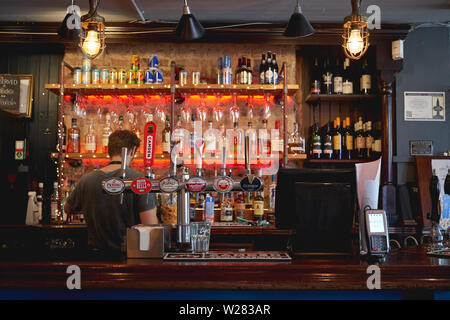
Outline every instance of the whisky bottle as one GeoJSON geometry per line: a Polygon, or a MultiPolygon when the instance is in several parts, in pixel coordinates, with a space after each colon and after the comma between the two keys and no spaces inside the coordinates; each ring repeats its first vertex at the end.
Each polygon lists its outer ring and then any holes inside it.
{"type": "Polygon", "coordinates": [[[163,154],[169,154],[170,152],[170,143],[171,139],[170,134],[170,117],[168,116],[166,116],[166,122],[165,127],[162,132],[162,145],[163,149],[162,150],[163,154]]]}
{"type": "Polygon", "coordinates": [[[264,218],[264,201],[263,192],[256,192],[253,201],[253,220],[259,224],[264,218]]]}
{"type": "Polygon", "coordinates": [[[77,126],[77,120],[76,118],[72,118],[72,127],[68,129],[68,141],[67,152],[72,153],[79,153],[80,151],[80,130],[77,126]]]}
{"type": "Polygon", "coordinates": [[[235,198],[234,203],[235,217],[238,218],[245,218],[245,203],[244,194],[241,192],[239,192],[235,198]]]}
{"type": "Polygon", "coordinates": [[[88,131],[85,137],[85,152],[88,153],[95,153],[96,151],[96,137],[94,127],[94,123],[92,119],[90,121],[89,119],[89,124],[88,131]]]}
{"type": "Polygon", "coordinates": [[[105,117],[105,125],[103,129],[102,138],[102,153],[108,153],[108,149],[109,137],[110,136],[112,132],[111,125],[111,118],[109,113],[107,113],[105,117]]]}
{"type": "Polygon", "coordinates": [[[296,121],[294,125],[294,130],[290,135],[288,139],[288,153],[291,154],[301,154],[305,153],[305,138],[301,134],[299,130],[299,125],[296,121]]]}

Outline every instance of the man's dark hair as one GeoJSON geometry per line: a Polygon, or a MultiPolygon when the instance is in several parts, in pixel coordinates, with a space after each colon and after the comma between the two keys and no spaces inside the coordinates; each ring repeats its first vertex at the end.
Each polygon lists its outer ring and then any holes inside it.
{"type": "Polygon", "coordinates": [[[125,147],[127,148],[129,153],[133,147],[138,148],[140,144],[140,140],[135,133],[129,130],[116,130],[109,136],[108,149],[108,153],[110,157],[117,155],[122,155],[122,148],[125,147]]]}

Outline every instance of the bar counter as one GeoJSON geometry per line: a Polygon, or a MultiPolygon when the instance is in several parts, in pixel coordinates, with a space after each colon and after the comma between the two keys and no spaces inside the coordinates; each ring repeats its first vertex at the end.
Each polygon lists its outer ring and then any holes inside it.
{"type": "MultiPolygon", "coordinates": [[[[222,262],[185,261],[175,262],[158,259],[92,260],[73,260],[57,261],[5,260],[0,261],[0,289],[67,289],[66,282],[70,274],[66,273],[68,266],[73,265],[79,266],[81,271],[81,289],[122,289],[183,290],[203,289],[212,290],[367,290],[367,280],[372,273],[367,273],[368,262],[360,260],[358,256],[341,258],[337,257],[294,257],[292,261],[280,262],[222,262]]],[[[450,290],[450,260],[428,257],[425,252],[425,248],[420,246],[393,250],[388,256],[385,262],[379,264],[381,275],[381,290],[450,290]]]]}

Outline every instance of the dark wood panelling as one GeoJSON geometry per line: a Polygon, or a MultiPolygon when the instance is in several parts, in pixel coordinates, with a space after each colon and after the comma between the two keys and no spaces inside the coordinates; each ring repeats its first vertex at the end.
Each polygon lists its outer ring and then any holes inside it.
{"type": "Polygon", "coordinates": [[[19,224],[24,223],[27,201],[27,191],[39,181],[44,182],[47,197],[51,193],[52,183],[56,178],[55,168],[48,154],[55,149],[57,116],[57,97],[45,89],[45,83],[59,83],[59,68],[63,55],[64,49],[62,45],[10,44],[0,44],[0,73],[25,74],[32,74],[34,78],[33,97],[33,109],[31,119],[16,118],[4,113],[0,113],[0,158],[1,162],[0,173],[0,199],[3,205],[0,215],[0,224],[12,223],[19,224]],[[14,141],[25,137],[28,141],[29,159],[22,162],[14,160],[14,141]],[[30,167],[28,172],[18,173],[18,167],[21,163],[30,167]],[[8,181],[8,174],[17,174],[17,181],[11,185],[8,181]]]}

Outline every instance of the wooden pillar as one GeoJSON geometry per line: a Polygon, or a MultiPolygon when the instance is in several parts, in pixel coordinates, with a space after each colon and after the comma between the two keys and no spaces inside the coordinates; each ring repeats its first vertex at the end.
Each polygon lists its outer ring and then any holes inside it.
{"type": "Polygon", "coordinates": [[[393,184],[393,162],[393,144],[394,140],[393,131],[393,118],[392,95],[392,82],[381,80],[381,94],[382,92],[381,101],[382,127],[382,166],[381,179],[382,185],[389,184],[393,184]]]}

